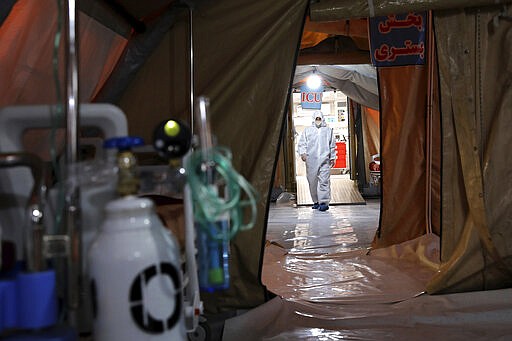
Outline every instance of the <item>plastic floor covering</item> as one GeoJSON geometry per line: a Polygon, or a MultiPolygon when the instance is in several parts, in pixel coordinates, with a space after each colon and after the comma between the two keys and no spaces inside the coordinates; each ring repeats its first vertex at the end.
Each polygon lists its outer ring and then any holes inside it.
{"type": "Polygon", "coordinates": [[[333,206],[326,212],[320,212],[309,207],[298,207],[291,204],[277,204],[270,209],[267,237],[262,274],[262,281],[277,297],[258,307],[225,321],[222,339],[226,341],[237,340],[448,340],[512,340],[512,289],[485,291],[444,295],[429,295],[424,292],[425,286],[438,267],[439,251],[439,238],[434,235],[427,235],[412,241],[386,249],[374,250],[369,253],[368,249],[378,224],[379,201],[368,201],[366,205],[333,206]]]}

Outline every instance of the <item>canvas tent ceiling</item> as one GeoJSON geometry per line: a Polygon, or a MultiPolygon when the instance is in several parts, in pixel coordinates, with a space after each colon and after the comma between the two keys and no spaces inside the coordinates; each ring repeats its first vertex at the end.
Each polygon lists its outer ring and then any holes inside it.
{"type": "MultiPolygon", "coordinates": [[[[107,1],[97,0],[82,0],[77,2],[78,9],[95,19],[118,34],[124,37],[128,37],[134,33],[144,33],[147,28],[147,24],[167,11],[172,5],[179,5],[183,2],[174,0],[155,0],[144,3],[139,1],[129,0],[111,0],[107,1]]],[[[194,3],[194,1],[189,2],[194,3]]]]}
{"type": "Polygon", "coordinates": [[[301,48],[297,62],[300,65],[320,64],[331,65],[370,64],[370,60],[368,38],[368,22],[366,18],[358,18],[340,21],[330,22],[314,22],[310,20],[308,15],[305,23],[301,41],[301,48]]]}
{"type": "Polygon", "coordinates": [[[391,14],[397,14],[410,11],[447,10],[461,8],[467,8],[480,6],[504,4],[510,3],[510,0],[415,0],[393,1],[386,0],[366,1],[334,0],[319,0],[311,4],[310,14],[313,21],[333,21],[352,18],[381,16],[391,14]]]}
{"type": "Polygon", "coordinates": [[[376,71],[374,67],[370,65],[360,64],[362,65],[335,65],[297,66],[295,72],[293,83],[293,87],[297,89],[304,83],[308,76],[315,73],[323,78],[328,83],[328,87],[341,91],[349,97],[359,103],[368,107],[378,110],[379,104],[377,77],[376,71]]]}

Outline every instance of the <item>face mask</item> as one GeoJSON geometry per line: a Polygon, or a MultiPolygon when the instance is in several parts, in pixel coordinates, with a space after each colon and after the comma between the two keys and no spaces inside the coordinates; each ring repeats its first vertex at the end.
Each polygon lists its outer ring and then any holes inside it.
{"type": "Polygon", "coordinates": [[[320,120],[315,120],[315,125],[318,127],[320,127],[322,123],[322,121],[320,120]]]}

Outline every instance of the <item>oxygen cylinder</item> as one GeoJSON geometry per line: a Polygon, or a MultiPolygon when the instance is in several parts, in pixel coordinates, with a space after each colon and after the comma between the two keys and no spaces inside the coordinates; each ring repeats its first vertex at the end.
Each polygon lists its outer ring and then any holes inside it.
{"type": "Polygon", "coordinates": [[[155,212],[153,202],[148,199],[129,196],[108,203],[105,210],[105,219],[96,238],[91,245],[88,253],[89,271],[93,311],[93,335],[95,341],[154,340],[187,340],[183,311],[182,278],[179,247],[174,237],[161,223],[155,212]]]}

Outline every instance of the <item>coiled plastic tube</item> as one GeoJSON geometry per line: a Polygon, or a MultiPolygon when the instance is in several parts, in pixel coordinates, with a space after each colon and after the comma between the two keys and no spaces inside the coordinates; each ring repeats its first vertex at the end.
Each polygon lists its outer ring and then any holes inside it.
{"type": "Polygon", "coordinates": [[[231,159],[231,152],[225,147],[215,147],[208,150],[205,156],[201,150],[194,151],[187,160],[187,180],[191,190],[194,203],[194,217],[201,227],[214,239],[220,241],[233,238],[240,231],[251,229],[255,224],[257,213],[257,204],[258,194],[249,182],[232,168],[231,159]],[[230,229],[212,229],[213,223],[228,218],[230,229]],[[250,214],[248,221],[244,224],[244,211],[248,206],[250,214]]]}

